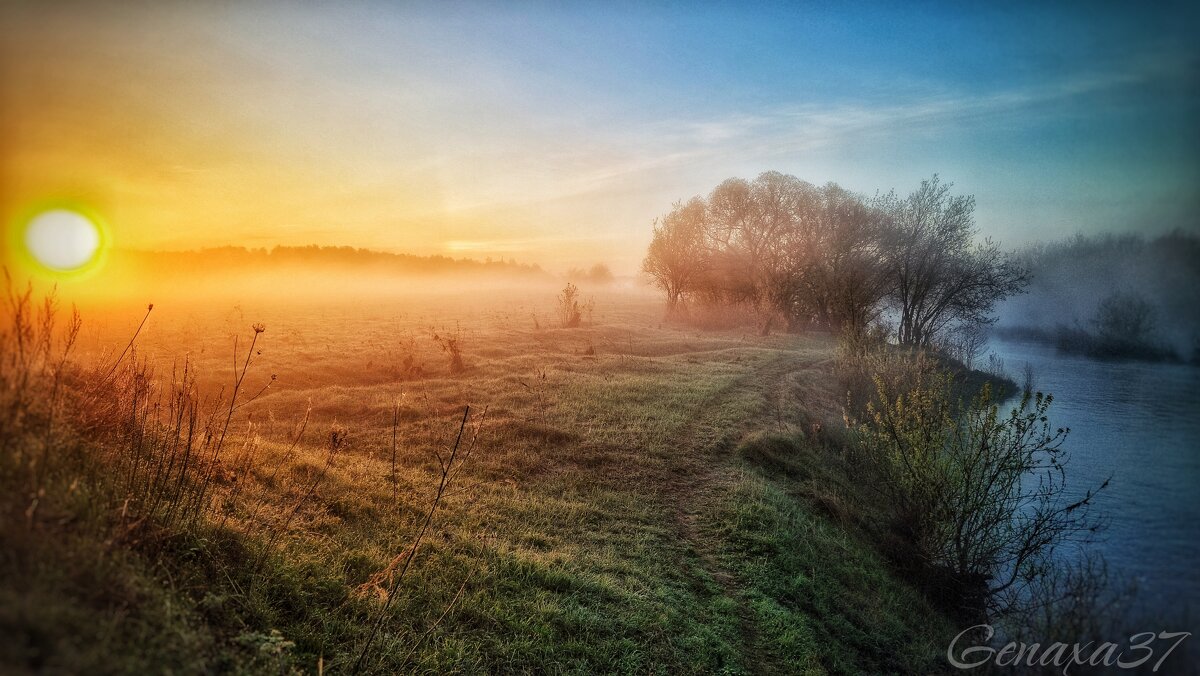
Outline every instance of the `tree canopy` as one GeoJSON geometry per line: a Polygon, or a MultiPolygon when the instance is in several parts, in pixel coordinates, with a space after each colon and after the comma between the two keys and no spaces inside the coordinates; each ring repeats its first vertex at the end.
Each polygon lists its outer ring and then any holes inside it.
{"type": "Polygon", "coordinates": [[[936,175],[906,197],[893,193],[867,198],[830,183],[819,187],[786,174],[767,171],[751,181],[734,177],[721,183],[707,196],[676,203],[671,211],[657,221],[643,268],[666,295],[669,315],[677,315],[687,303],[742,306],[750,311],[764,334],[779,322],[792,331],[817,326],[859,334],[885,316],[893,318],[897,342],[928,348],[953,328],[990,322],[995,303],[1021,290],[1027,278],[1023,270],[991,240],[976,241],[973,197],[953,195],[936,175]]]}

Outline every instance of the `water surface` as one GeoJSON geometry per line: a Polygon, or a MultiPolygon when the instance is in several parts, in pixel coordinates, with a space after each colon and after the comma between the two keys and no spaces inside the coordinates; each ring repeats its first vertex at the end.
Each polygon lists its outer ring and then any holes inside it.
{"type": "Polygon", "coordinates": [[[1105,362],[1059,353],[1051,346],[1028,342],[994,340],[989,348],[1004,360],[1005,371],[1020,383],[1025,363],[1032,364],[1036,389],[1055,396],[1049,415],[1054,426],[1071,428],[1065,445],[1071,454],[1067,477],[1069,490],[1076,496],[1112,477],[1109,487],[1098,496],[1096,506],[1109,519],[1109,527],[1095,547],[1104,554],[1111,572],[1137,580],[1139,605],[1148,610],[1190,611],[1192,623],[1200,612],[1200,524],[1197,520],[1200,486],[1200,367],[1138,362],[1105,362]]]}

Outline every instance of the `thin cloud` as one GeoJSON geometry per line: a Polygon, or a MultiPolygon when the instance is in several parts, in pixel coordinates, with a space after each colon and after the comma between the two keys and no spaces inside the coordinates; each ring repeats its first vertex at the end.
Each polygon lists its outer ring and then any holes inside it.
{"type": "MultiPolygon", "coordinates": [[[[545,148],[523,148],[539,161],[544,180],[517,191],[508,189],[508,179],[474,194],[473,199],[455,204],[455,211],[478,211],[500,208],[510,209],[579,197],[624,186],[655,184],[647,176],[739,162],[760,162],[773,158],[831,150],[903,134],[940,132],[952,127],[969,125],[1030,124],[1045,115],[1061,115],[1060,107],[1087,97],[1154,82],[1175,81],[1189,76],[1191,63],[1176,56],[1148,56],[1119,71],[1080,74],[1037,85],[982,94],[963,91],[922,95],[914,93],[910,100],[900,103],[791,104],[757,112],[742,112],[706,119],[674,119],[617,130],[598,130],[591,139],[564,139],[551,134],[537,141],[545,148]]],[[[445,158],[452,165],[460,160],[445,158]]]]}

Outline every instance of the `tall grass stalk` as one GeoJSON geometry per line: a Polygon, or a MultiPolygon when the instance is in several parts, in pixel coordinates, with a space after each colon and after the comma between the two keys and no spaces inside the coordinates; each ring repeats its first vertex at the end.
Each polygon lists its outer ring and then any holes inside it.
{"type": "Polygon", "coordinates": [[[277,528],[273,530],[254,566],[256,570],[260,569],[265,558],[273,548],[280,535],[288,530],[293,520],[313,494],[331,469],[338,454],[344,447],[346,443],[346,429],[336,426],[330,430],[325,461],[320,471],[312,480],[277,528]]]}
{"type": "MultiPolygon", "coordinates": [[[[274,486],[280,469],[290,461],[307,428],[313,408],[309,406],[306,411],[287,450],[281,459],[274,463],[274,467],[266,482],[268,486],[274,486]]],[[[257,518],[262,508],[266,502],[265,498],[260,498],[248,519],[247,532],[258,524],[257,518]]]]}
{"type": "Polygon", "coordinates": [[[146,312],[134,333],[123,350],[103,377],[103,381],[111,377],[121,363],[125,356],[133,349],[137,339],[145,325],[154,307],[153,303],[149,303],[146,312]]]}
{"type": "Polygon", "coordinates": [[[208,495],[208,490],[234,414],[237,409],[237,399],[243,384],[256,347],[259,336],[265,331],[265,325],[255,323],[252,327],[254,334],[239,374],[237,367],[237,341],[235,337],[234,364],[234,382],[224,423],[220,428],[218,436],[208,460],[199,489],[195,492],[195,506],[192,512],[192,526],[198,516],[206,510],[204,502],[208,495]]]}
{"type": "Polygon", "coordinates": [[[440,476],[438,487],[434,498],[420,527],[407,550],[396,558],[377,578],[383,580],[389,579],[383,606],[350,670],[352,674],[360,673],[365,659],[375,638],[387,617],[389,611],[401,582],[408,571],[430,528],[434,517],[452,481],[461,471],[473,452],[486,411],[481,415],[480,422],[466,447],[462,445],[463,437],[470,414],[470,405],[464,407],[464,412],[456,438],[449,454],[445,459],[435,448],[435,454],[439,462],[440,476]],[[458,456],[461,448],[463,452],[461,458],[458,456]],[[398,566],[400,571],[394,572],[398,566]]]}

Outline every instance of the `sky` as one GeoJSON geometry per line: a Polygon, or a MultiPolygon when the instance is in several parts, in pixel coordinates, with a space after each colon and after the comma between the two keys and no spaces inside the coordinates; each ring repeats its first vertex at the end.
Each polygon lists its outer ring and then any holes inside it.
{"type": "Polygon", "coordinates": [[[518,259],[556,270],[602,262],[625,274],[637,271],[655,219],[679,200],[706,193],[726,178],[778,170],[817,184],[832,182],[862,193],[911,190],[934,173],[976,198],[979,230],[1008,247],[1085,232],[1200,230],[1200,20],[1189,5],[1116,3],[588,3],[557,2],[437,3],[8,3],[0,5],[0,214],[10,229],[32,203],[63,198],[85,203],[106,221],[115,247],[180,250],[214,246],[345,245],[396,252],[518,259]]]}

